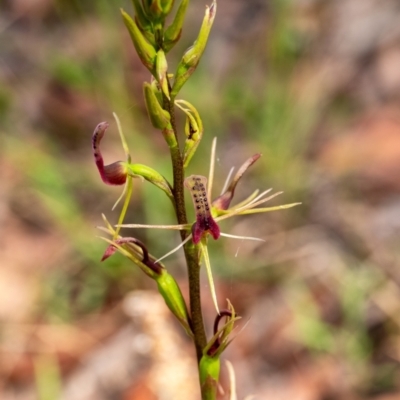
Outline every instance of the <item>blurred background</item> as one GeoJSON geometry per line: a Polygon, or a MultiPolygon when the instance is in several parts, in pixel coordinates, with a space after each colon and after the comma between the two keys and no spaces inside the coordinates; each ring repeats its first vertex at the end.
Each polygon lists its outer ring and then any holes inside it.
{"type": "MultiPolygon", "coordinates": [[[[212,137],[218,137],[215,189],[221,188],[231,166],[239,166],[256,151],[264,154],[239,184],[236,202],[258,188],[285,191],[271,205],[301,201],[303,205],[279,212],[231,219],[220,226],[224,232],[266,238],[265,244],[224,239],[209,243],[220,305],[228,297],[242,317],[236,339],[224,355],[235,365],[238,399],[251,395],[260,400],[368,399],[387,400],[400,398],[400,243],[400,3],[396,0],[219,0],[217,14],[207,50],[196,72],[180,93],[197,107],[205,125],[204,139],[187,173],[207,175],[212,137]]],[[[199,399],[193,348],[159,298],[153,282],[119,254],[100,264],[105,245],[98,237],[102,212],[114,223],[119,211],[110,211],[121,190],[102,184],[92,159],[91,134],[99,121],[111,122],[102,147],[107,164],[124,158],[112,112],[119,114],[134,162],[146,164],[171,177],[169,158],[163,138],[148,122],[142,95],[142,82],[150,76],[139,62],[119,14],[120,6],[133,13],[129,0],[1,0],[0,5],[0,261],[0,399],[5,400],[121,400],[199,399]]],[[[136,180],[127,222],[167,224],[175,223],[170,204],[150,185],[136,180]]],[[[170,71],[174,71],[183,51],[194,41],[203,18],[206,0],[191,0],[182,39],[169,55],[170,71]]],[[[162,255],[178,243],[177,233],[127,229],[126,234],[142,239],[154,255],[162,255]]],[[[187,293],[185,268],[180,252],[164,262],[187,293]]],[[[215,313],[205,278],[203,288],[204,316],[210,334],[215,313]]],[[[223,364],[221,399],[229,399],[227,370],[223,364]]]]}

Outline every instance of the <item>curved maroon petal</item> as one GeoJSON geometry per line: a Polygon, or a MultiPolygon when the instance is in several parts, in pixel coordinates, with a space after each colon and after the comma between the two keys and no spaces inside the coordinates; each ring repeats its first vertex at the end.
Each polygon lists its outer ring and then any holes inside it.
{"type": "Polygon", "coordinates": [[[127,172],[123,162],[119,161],[113,163],[105,166],[104,163],[100,148],[100,143],[105,133],[109,126],[108,122],[100,122],[96,127],[93,133],[92,138],[92,145],[93,153],[96,165],[102,179],[104,183],[111,185],[122,185],[126,182],[127,172]]]}

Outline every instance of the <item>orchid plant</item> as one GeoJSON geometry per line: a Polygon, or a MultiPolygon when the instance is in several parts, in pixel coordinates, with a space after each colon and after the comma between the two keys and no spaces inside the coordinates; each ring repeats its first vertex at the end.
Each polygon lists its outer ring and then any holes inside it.
{"type": "Polygon", "coordinates": [[[216,13],[217,5],[215,0],[207,7],[199,34],[193,45],[184,53],[175,73],[169,74],[166,55],[179,40],[189,0],[181,0],[172,22],[166,28],[166,19],[172,10],[175,0],[132,0],[135,14],[134,18],[121,9],[121,14],[139,58],[150,73],[150,81],[143,84],[144,97],[150,122],[163,133],[171,159],[174,182],[169,182],[162,174],[145,165],[133,163],[118,117],[114,114],[126,159],[105,166],[100,146],[108,126],[107,122],[100,122],[93,132],[92,145],[95,162],[103,182],[109,185],[123,185],[124,189],[113,209],[123,200],[122,208],[117,223],[113,226],[103,214],[104,226],[99,228],[109,236],[103,238],[108,245],[102,258],[102,262],[118,251],[130,260],[155,282],[167,305],[194,343],[197,356],[202,399],[216,399],[219,377],[221,354],[232,340],[231,335],[238,317],[231,303],[227,299],[227,309],[219,309],[207,244],[210,236],[216,241],[222,236],[235,239],[263,241],[262,238],[232,235],[221,231],[220,222],[233,216],[268,212],[292,207],[299,203],[268,207],[259,207],[282,192],[270,194],[271,188],[260,193],[258,189],[238,204],[231,205],[237,185],[248,168],[261,157],[257,153],[245,161],[232,178],[234,170],[230,171],[220,195],[211,201],[214,176],[217,139],[213,140],[212,144],[208,179],[201,175],[186,176],[186,171],[203,137],[203,124],[197,109],[188,101],[175,98],[196,69],[205,48],[216,13]],[[152,183],[168,197],[174,208],[177,220],[177,225],[147,225],[124,222],[132,193],[133,179],[138,177],[152,183]],[[133,236],[125,237],[120,235],[121,227],[134,229],[147,228],[179,230],[181,235],[181,243],[162,257],[157,257],[149,253],[148,246],[133,236]],[[216,313],[213,338],[207,339],[203,322],[200,292],[200,268],[204,260],[216,313]],[[183,247],[188,271],[190,306],[186,305],[178,284],[161,261],[183,247]],[[179,134],[175,121],[176,111],[185,113],[184,145],[179,144],[179,134]],[[196,217],[194,222],[188,222],[185,200],[185,188],[190,193],[196,217]],[[220,321],[224,321],[223,326],[219,328],[220,321]]]}

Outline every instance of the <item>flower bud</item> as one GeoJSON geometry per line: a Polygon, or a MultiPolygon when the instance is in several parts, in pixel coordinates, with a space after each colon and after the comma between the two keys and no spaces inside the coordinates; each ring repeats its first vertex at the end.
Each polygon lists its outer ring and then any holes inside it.
{"type": "Polygon", "coordinates": [[[216,398],[216,392],[218,385],[220,366],[220,357],[222,353],[230,343],[229,336],[231,333],[234,326],[234,322],[239,319],[236,315],[233,307],[228,299],[228,309],[220,311],[215,320],[214,327],[214,335],[207,345],[203,350],[203,354],[199,366],[201,387],[203,398],[216,398]],[[226,318],[227,320],[224,326],[219,330],[219,324],[222,318],[226,318]]]}
{"type": "Polygon", "coordinates": [[[193,46],[188,49],[183,56],[177,68],[174,82],[171,93],[171,97],[174,99],[182,87],[193,73],[197,66],[204,51],[208,38],[215,17],[217,4],[214,0],[210,7],[207,6],[205,15],[198,37],[193,46]]]}
{"type": "Polygon", "coordinates": [[[141,61],[150,72],[154,74],[156,55],[156,51],[152,44],[147,41],[140,30],[136,22],[125,11],[121,9],[121,14],[123,18],[124,23],[128,30],[135,48],[141,61]]]}
{"type": "Polygon", "coordinates": [[[165,18],[170,12],[174,4],[174,0],[142,0],[143,7],[146,13],[148,18],[153,22],[162,22],[165,18]]]}
{"type": "Polygon", "coordinates": [[[149,118],[153,126],[158,129],[163,129],[167,127],[170,122],[170,115],[167,111],[163,109],[158,100],[154,92],[152,86],[148,82],[144,82],[143,88],[146,107],[148,112],[149,118]]]}
{"type": "Polygon", "coordinates": [[[156,60],[156,78],[163,92],[168,99],[170,99],[167,75],[168,66],[164,51],[160,49],[157,53],[156,60]]]}
{"type": "Polygon", "coordinates": [[[203,125],[202,121],[198,112],[194,106],[188,102],[184,100],[176,100],[175,103],[187,116],[185,124],[185,133],[186,137],[185,146],[183,154],[184,158],[183,160],[184,168],[187,168],[192,158],[195,153],[200,142],[203,134],[203,125]]]}
{"type": "Polygon", "coordinates": [[[162,108],[156,95],[155,95],[153,86],[149,83],[145,82],[143,87],[146,106],[150,120],[153,126],[158,129],[161,129],[164,137],[169,147],[177,147],[177,141],[172,127],[170,121],[170,115],[167,111],[162,108]]]}
{"type": "Polygon", "coordinates": [[[100,122],[96,127],[93,133],[92,138],[92,148],[96,165],[102,179],[104,183],[111,185],[123,185],[126,181],[127,171],[126,162],[118,161],[106,166],[104,164],[103,158],[100,149],[100,143],[106,131],[109,126],[107,122],[100,122]]]}
{"type": "Polygon", "coordinates": [[[161,294],[165,301],[168,307],[171,311],[176,317],[179,321],[189,336],[193,336],[190,326],[190,322],[188,311],[180,289],[177,283],[173,277],[164,269],[161,274],[155,278],[158,288],[159,293],[161,294]]]}
{"type": "Polygon", "coordinates": [[[135,21],[138,27],[146,39],[154,46],[155,46],[155,39],[153,31],[153,27],[151,22],[147,17],[141,5],[139,0],[132,0],[132,2],[135,12],[135,21]]]}
{"type": "Polygon", "coordinates": [[[182,0],[180,4],[175,17],[172,23],[166,30],[164,34],[164,49],[166,53],[171,50],[173,46],[177,43],[181,35],[184,19],[186,12],[187,7],[189,3],[189,0],[182,0]]]}

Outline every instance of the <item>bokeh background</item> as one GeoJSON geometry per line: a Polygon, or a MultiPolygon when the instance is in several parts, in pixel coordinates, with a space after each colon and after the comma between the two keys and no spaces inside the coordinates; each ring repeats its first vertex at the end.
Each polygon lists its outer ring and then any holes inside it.
{"type": "MultiPolygon", "coordinates": [[[[285,191],[271,205],[300,201],[303,205],[284,211],[233,219],[221,224],[223,231],[266,238],[266,244],[233,241],[225,238],[209,244],[220,303],[228,297],[242,317],[236,339],[224,355],[235,367],[238,398],[291,400],[362,399],[390,400],[400,398],[400,246],[400,2],[392,0],[220,0],[208,47],[196,72],[180,94],[198,108],[205,126],[204,139],[188,172],[207,175],[212,137],[218,136],[216,188],[221,187],[230,168],[239,165],[257,151],[264,155],[246,174],[237,191],[238,202],[258,187],[285,191]]],[[[0,9],[0,399],[4,400],[124,400],[199,399],[193,349],[157,294],[153,283],[119,254],[100,264],[105,245],[97,236],[102,212],[113,222],[119,214],[110,210],[121,190],[101,183],[92,159],[90,138],[96,123],[107,120],[111,125],[102,146],[108,163],[124,158],[111,112],[119,114],[134,162],[146,164],[171,177],[168,152],[160,133],[149,126],[142,96],[142,82],[150,77],[137,58],[119,14],[120,6],[132,13],[129,0],[1,0],[0,9]]],[[[163,224],[175,223],[170,205],[152,186],[137,179],[127,221],[163,224]]],[[[180,44],[170,53],[170,71],[174,71],[183,51],[194,41],[203,16],[206,0],[192,0],[180,44]]],[[[144,241],[154,255],[161,255],[179,242],[175,232],[126,231],[144,241]]],[[[181,253],[165,261],[186,292],[186,273],[181,253]]],[[[204,278],[203,295],[205,321],[210,332],[215,314],[204,278]]],[[[229,377],[223,364],[221,399],[229,399],[229,377]]]]}

